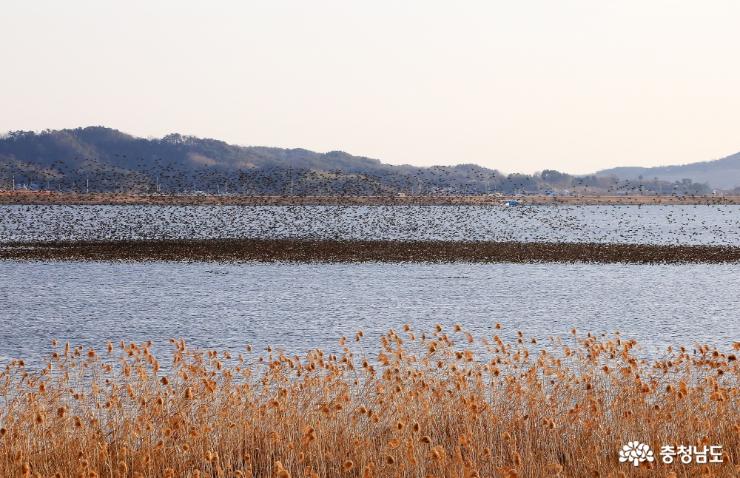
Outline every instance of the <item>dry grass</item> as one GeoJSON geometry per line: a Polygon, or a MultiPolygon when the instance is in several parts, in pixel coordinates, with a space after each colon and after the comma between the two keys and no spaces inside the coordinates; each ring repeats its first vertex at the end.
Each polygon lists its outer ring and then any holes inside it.
{"type": "Polygon", "coordinates": [[[83,193],[16,190],[18,191],[0,191],[0,205],[15,204],[49,204],[96,205],[106,204],[175,205],[487,205],[501,205],[506,199],[515,199],[527,205],[719,205],[740,204],[740,196],[732,194],[722,195],[663,195],[649,194],[615,195],[595,194],[583,192],[572,196],[555,196],[534,194],[502,196],[498,197],[485,195],[451,195],[431,196],[427,195],[401,196],[392,195],[372,196],[343,195],[337,196],[262,196],[240,195],[189,195],[118,193],[83,193]]]}
{"type": "Polygon", "coordinates": [[[79,348],[58,347],[42,372],[30,372],[17,360],[0,374],[0,477],[378,477],[701,476],[737,476],[740,420],[738,405],[740,371],[732,351],[675,349],[650,362],[636,358],[634,341],[574,335],[567,341],[548,340],[541,344],[522,336],[509,345],[495,337],[478,341],[461,329],[416,335],[406,326],[402,332],[388,332],[377,350],[368,354],[361,333],[341,345],[344,352],[334,356],[317,351],[300,358],[270,350],[234,356],[227,353],[188,350],[184,342],[173,341],[174,359],[165,372],[151,352],[151,344],[111,344],[101,352],[79,348]],[[619,445],[634,439],[651,444],[724,445],[723,465],[644,464],[637,468],[617,462],[619,445]]]}

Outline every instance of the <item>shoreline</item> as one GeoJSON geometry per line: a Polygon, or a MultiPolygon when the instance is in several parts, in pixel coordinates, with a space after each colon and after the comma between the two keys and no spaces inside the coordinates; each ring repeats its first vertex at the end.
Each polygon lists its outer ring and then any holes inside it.
{"type": "Polygon", "coordinates": [[[740,205],[740,195],[714,196],[629,195],[585,195],[563,196],[535,195],[516,195],[494,196],[490,195],[464,196],[308,196],[176,195],[97,193],[72,193],[16,191],[0,191],[0,205],[174,205],[178,206],[197,205],[243,205],[247,206],[278,205],[502,205],[504,201],[515,200],[524,205],[740,205]]]}
{"type": "Polygon", "coordinates": [[[204,240],[142,240],[15,242],[0,243],[0,261],[13,261],[152,262],[277,262],[300,263],[352,263],[375,262],[398,263],[618,263],[641,264],[730,263],[740,263],[740,247],[736,246],[563,243],[429,241],[358,241],[279,239],[208,239],[204,240]]]}

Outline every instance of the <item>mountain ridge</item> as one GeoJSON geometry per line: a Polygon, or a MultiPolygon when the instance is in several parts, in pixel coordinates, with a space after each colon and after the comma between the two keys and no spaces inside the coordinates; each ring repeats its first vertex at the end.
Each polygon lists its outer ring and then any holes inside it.
{"type": "Polygon", "coordinates": [[[719,159],[682,164],[648,167],[619,166],[598,171],[594,174],[601,176],[613,175],[622,179],[637,179],[641,176],[645,178],[657,178],[668,181],[680,181],[684,179],[690,179],[695,182],[706,183],[715,188],[722,189],[731,189],[740,186],[740,152],[719,159]]]}
{"type": "Polygon", "coordinates": [[[61,191],[90,192],[234,193],[252,195],[426,195],[507,193],[542,193],[605,192],[623,194],[646,191],[664,194],[706,194],[709,186],[692,182],[683,182],[619,180],[615,177],[593,175],[577,176],[552,170],[530,175],[517,173],[505,174],[500,171],[469,163],[446,166],[419,167],[408,165],[390,165],[375,159],[339,151],[320,153],[301,148],[288,149],[265,146],[241,146],[210,138],[201,138],[173,133],[160,138],[141,138],[105,126],[91,126],[76,129],[46,130],[40,132],[16,131],[0,136],[0,190],[20,187],[61,191]]]}

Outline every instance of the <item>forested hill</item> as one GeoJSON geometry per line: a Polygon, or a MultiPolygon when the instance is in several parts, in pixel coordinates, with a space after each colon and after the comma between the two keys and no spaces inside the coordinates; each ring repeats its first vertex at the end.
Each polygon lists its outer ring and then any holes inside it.
{"type": "Polygon", "coordinates": [[[509,174],[471,164],[427,167],[400,166],[385,164],[377,160],[336,151],[319,153],[303,149],[289,149],[255,146],[236,146],[218,140],[173,134],[157,139],[135,137],[114,129],[99,126],[74,129],[47,130],[40,133],[17,131],[0,136],[0,189],[22,189],[87,192],[133,192],[173,194],[184,193],[271,195],[424,195],[550,192],[562,193],[585,192],[619,193],[652,192],[686,194],[703,194],[709,191],[707,185],[684,182],[619,180],[611,177],[574,176],[552,170],[533,175],[509,174]]]}
{"type": "Polygon", "coordinates": [[[715,188],[726,189],[740,188],[740,153],[716,160],[692,163],[683,165],[664,166],[647,168],[643,167],[620,167],[599,171],[597,175],[608,176],[616,176],[623,179],[657,178],[666,181],[680,181],[685,178],[698,182],[706,183],[715,188]]]}

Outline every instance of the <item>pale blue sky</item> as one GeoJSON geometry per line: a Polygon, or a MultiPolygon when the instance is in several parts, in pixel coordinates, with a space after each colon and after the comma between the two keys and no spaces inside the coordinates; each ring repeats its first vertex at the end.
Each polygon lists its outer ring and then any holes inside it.
{"type": "Polygon", "coordinates": [[[213,137],[239,144],[306,148],[323,151],[339,149],[389,162],[423,165],[474,162],[506,171],[534,172],[548,167],[581,174],[616,165],[654,165],[714,159],[740,150],[740,2],[734,0],[518,0],[514,1],[344,0],[187,1],[4,0],[0,17],[0,131],[71,127],[102,124],[146,137],[175,132],[213,137]]]}

